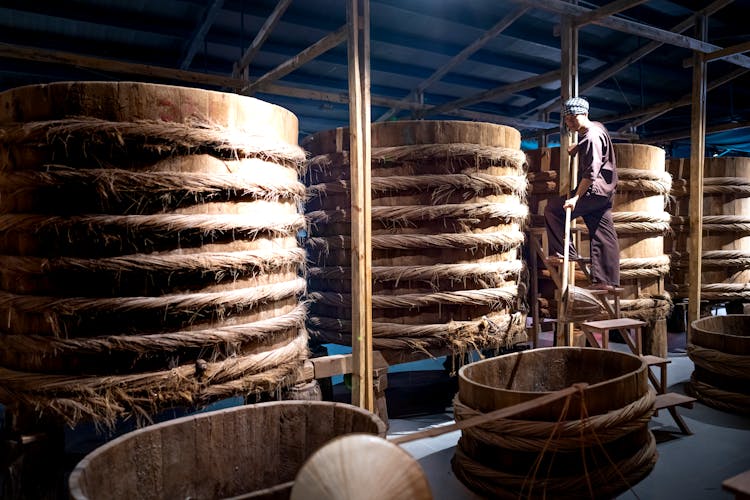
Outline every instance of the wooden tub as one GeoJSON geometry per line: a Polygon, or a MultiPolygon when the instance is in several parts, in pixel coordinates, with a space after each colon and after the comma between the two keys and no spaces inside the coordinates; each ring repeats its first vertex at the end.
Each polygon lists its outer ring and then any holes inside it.
{"type": "Polygon", "coordinates": [[[750,415],[750,315],[706,316],[692,322],[687,350],[690,358],[695,363],[695,369],[686,388],[689,393],[706,404],[716,408],[750,415]]]}
{"type": "Polygon", "coordinates": [[[472,490],[491,497],[586,497],[590,496],[587,476],[597,498],[616,495],[644,477],[652,468],[656,459],[655,440],[647,425],[653,412],[654,394],[648,384],[647,366],[640,357],[620,352],[589,348],[559,347],[538,349],[505,355],[464,366],[459,372],[459,393],[454,405],[457,421],[524,402],[578,383],[587,383],[589,387],[569,399],[540,406],[507,419],[463,430],[452,464],[457,477],[472,490]]]}
{"type": "Polygon", "coordinates": [[[112,499],[224,498],[242,495],[242,498],[288,498],[296,474],[308,457],[334,437],[356,432],[385,437],[385,424],[375,415],[351,405],[341,403],[302,401],[288,401],[255,404],[215,411],[181,418],[143,428],[124,435],[98,448],[85,457],[71,473],[69,483],[71,499],[112,499]]]}

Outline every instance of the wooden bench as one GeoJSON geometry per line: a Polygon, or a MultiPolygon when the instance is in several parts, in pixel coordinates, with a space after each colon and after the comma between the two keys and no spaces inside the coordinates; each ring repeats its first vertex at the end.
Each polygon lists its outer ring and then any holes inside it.
{"type": "Polygon", "coordinates": [[[750,470],[749,470],[727,479],[722,482],[722,488],[734,494],[735,500],[750,500],[750,470]]]}
{"type": "Polygon", "coordinates": [[[587,339],[592,346],[605,349],[609,349],[609,333],[612,329],[621,331],[623,339],[634,354],[642,355],[642,337],[641,328],[647,324],[643,321],[627,318],[617,318],[615,319],[582,322],[581,327],[587,339]],[[601,345],[595,336],[597,333],[601,334],[601,345]],[[628,331],[632,332],[634,338],[631,338],[628,331]]]}

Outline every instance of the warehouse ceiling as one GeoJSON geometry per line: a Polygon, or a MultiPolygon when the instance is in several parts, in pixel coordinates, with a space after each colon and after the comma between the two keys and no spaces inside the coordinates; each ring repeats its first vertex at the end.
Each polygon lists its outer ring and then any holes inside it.
{"type": "MultiPolygon", "coordinates": [[[[750,156],[750,0],[595,0],[370,0],[372,121],[416,118],[476,120],[503,123],[521,130],[530,149],[545,130],[552,145],[558,138],[561,58],[561,23],[564,17],[578,27],[578,67],[580,94],[590,99],[592,119],[602,120],[619,140],[662,145],[671,156],[689,156],[693,53],[738,52],[707,63],[707,153],[713,155],[750,156]],[[695,20],[705,19],[707,36],[701,40],[695,20]]],[[[69,80],[131,80],[183,85],[248,94],[290,109],[300,120],[300,138],[313,132],[348,125],[347,88],[346,0],[0,0],[0,90],[26,85],[69,80]]]]}

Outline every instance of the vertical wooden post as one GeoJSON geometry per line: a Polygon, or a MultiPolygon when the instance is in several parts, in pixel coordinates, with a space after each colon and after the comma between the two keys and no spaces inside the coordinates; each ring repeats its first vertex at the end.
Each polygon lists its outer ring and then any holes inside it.
{"type": "MultiPolygon", "coordinates": [[[[577,69],[578,49],[578,31],[570,16],[563,16],[561,24],[561,48],[562,52],[561,65],[561,99],[563,103],[569,98],[577,95],[578,89],[578,73],[577,69]]],[[[560,171],[559,194],[566,197],[574,185],[577,174],[576,164],[570,161],[568,150],[569,145],[576,141],[576,134],[568,134],[564,124],[564,119],[561,114],[560,135],[560,171]]],[[[571,345],[573,325],[566,321],[559,321],[566,316],[565,307],[561,299],[558,304],[558,327],[556,331],[555,346],[571,345]]],[[[574,264],[569,264],[570,268],[567,274],[569,283],[573,285],[575,274],[574,264]]],[[[574,227],[575,222],[571,220],[571,227],[574,227]]]]}
{"type": "MultiPolygon", "coordinates": [[[[694,50],[693,59],[693,71],[691,129],[690,186],[689,204],[690,210],[689,280],[687,331],[690,342],[691,323],[700,318],[702,251],[703,186],[704,172],[706,111],[706,96],[707,92],[706,75],[707,64],[702,53],[694,50]]],[[[707,32],[707,20],[705,16],[698,16],[696,23],[697,39],[706,40],[707,32]]]]}
{"type": "Polygon", "coordinates": [[[352,404],[374,412],[373,381],[372,320],[371,235],[371,179],[370,76],[369,53],[370,49],[369,26],[369,0],[347,0],[348,43],[349,105],[350,128],[351,216],[352,342],[352,404]]]}

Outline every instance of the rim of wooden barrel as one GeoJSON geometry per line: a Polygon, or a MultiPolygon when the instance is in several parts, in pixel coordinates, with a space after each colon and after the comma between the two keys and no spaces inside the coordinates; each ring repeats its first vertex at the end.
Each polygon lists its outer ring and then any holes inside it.
{"type": "MultiPolygon", "coordinates": [[[[387,429],[385,423],[376,414],[347,403],[323,401],[274,401],[240,406],[216,410],[177,418],[138,429],[122,435],[93,450],[82,459],[71,472],[68,483],[71,498],[78,500],[84,500],[93,499],[85,489],[83,482],[85,473],[91,467],[95,467],[94,463],[97,458],[108,453],[114,448],[118,448],[129,441],[136,439],[143,434],[157,434],[163,429],[171,427],[182,427],[195,422],[214,419],[220,415],[244,412],[250,414],[257,411],[262,411],[266,408],[282,406],[287,407],[301,406],[322,408],[326,407],[344,411],[350,415],[357,414],[373,424],[376,430],[373,434],[382,438],[386,437],[387,429]]],[[[255,491],[262,494],[277,489],[285,490],[289,488],[283,483],[275,485],[268,485],[255,491]]],[[[249,442],[239,439],[235,441],[236,446],[248,446],[249,442]]],[[[358,429],[350,432],[368,433],[364,430],[358,429]]],[[[346,422],[351,422],[351,418],[347,418],[346,422]]],[[[304,461],[299,464],[300,468],[304,461]]]]}
{"type": "Polygon", "coordinates": [[[104,119],[126,119],[130,120],[147,119],[174,122],[186,122],[197,118],[209,119],[215,124],[227,127],[253,126],[253,130],[262,135],[274,135],[288,143],[297,145],[299,128],[297,116],[286,108],[252,97],[231,93],[181,86],[130,81],[109,82],[105,81],[61,81],[49,83],[20,86],[0,92],[0,122],[20,122],[57,119],[78,115],[94,116],[104,119]],[[129,98],[138,92],[148,93],[152,100],[147,106],[129,98]],[[242,113],[242,107],[251,107],[252,112],[242,113]],[[179,102],[170,101],[170,95],[179,97],[179,102]],[[96,100],[88,95],[99,91],[96,100]],[[270,126],[275,121],[278,127],[270,126]]]}
{"type": "MultiPolygon", "coordinates": [[[[600,414],[626,406],[643,396],[648,390],[647,365],[643,359],[632,354],[616,351],[584,347],[549,347],[511,353],[487,359],[466,365],[459,370],[459,397],[462,403],[478,411],[486,412],[524,402],[569,386],[576,382],[588,382],[584,380],[576,380],[558,388],[538,391],[505,389],[474,381],[470,377],[472,370],[501,363],[511,365],[513,360],[531,359],[531,363],[551,360],[574,356],[581,358],[581,362],[600,358],[605,368],[610,367],[615,360],[621,360],[625,369],[621,374],[589,384],[583,391],[587,410],[590,415],[600,414]]],[[[524,412],[514,417],[518,419],[545,420],[558,420],[565,403],[564,399],[557,402],[524,412]]],[[[576,398],[571,400],[568,415],[579,415],[581,407],[576,398]]],[[[541,369],[549,368],[549,363],[536,365],[541,369]]]]}
{"type": "Polygon", "coordinates": [[[750,315],[745,314],[708,316],[691,322],[690,343],[700,346],[737,355],[750,355],[750,315]]]}
{"type": "MultiPolygon", "coordinates": [[[[373,123],[371,127],[372,147],[384,147],[427,144],[469,143],[492,147],[503,147],[520,149],[521,140],[520,131],[509,126],[485,122],[474,122],[455,120],[408,120],[402,121],[373,123]]],[[[344,151],[349,150],[349,127],[341,127],[314,133],[304,138],[301,143],[302,147],[314,155],[344,151]]]]}

